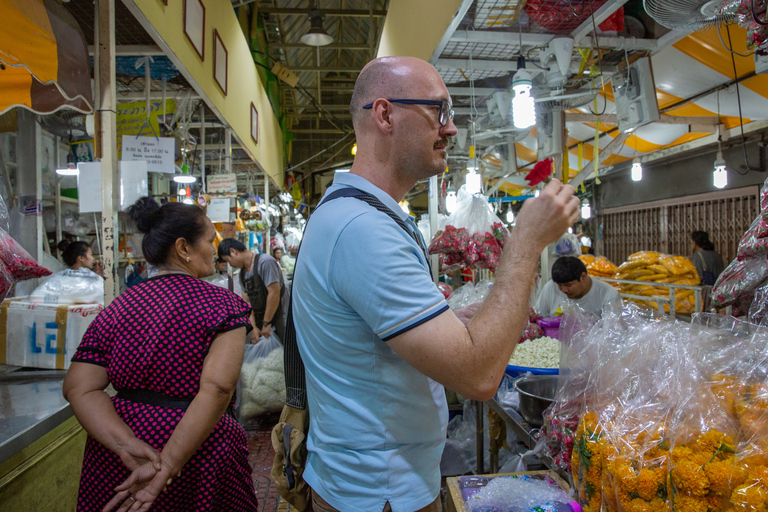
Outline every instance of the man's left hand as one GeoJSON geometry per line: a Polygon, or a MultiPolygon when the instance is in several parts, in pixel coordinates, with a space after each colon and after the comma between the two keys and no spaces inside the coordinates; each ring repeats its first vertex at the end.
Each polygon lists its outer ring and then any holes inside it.
{"type": "Polygon", "coordinates": [[[261,329],[260,332],[260,337],[269,338],[272,334],[272,328],[270,324],[264,324],[261,329]]]}
{"type": "Polygon", "coordinates": [[[467,325],[477,312],[480,308],[482,306],[482,302],[478,301],[478,302],[473,303],[466,307],[455,311],[455,314],[464,325],[467,325]]]}

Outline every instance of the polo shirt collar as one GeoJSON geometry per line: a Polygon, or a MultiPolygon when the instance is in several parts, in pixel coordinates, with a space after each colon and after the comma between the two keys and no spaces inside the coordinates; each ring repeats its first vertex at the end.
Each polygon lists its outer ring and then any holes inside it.
{"type": "Polygon", "coordinates": [[[374,196],[386,206],[394,212],[404,221],[411,220],[411,216],[404,212],[397,202],[390,195],[367,180],[363,177],[345,172],[335,172],[333,185],[338,185],[346,187],[353,187],[368,193],[374,196]]]}

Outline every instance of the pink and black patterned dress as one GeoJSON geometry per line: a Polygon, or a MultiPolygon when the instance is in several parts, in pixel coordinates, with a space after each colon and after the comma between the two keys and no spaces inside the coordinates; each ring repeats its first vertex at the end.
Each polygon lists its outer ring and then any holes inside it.
{"type": "MultiPolygon", "coordinates": [[[[249,318],[250,309],[246,302],[229,291],[184,274],[159,275],[131,288],[112,302],[90,325],[72,360],[105,367],[111,383],[119,394],[112,399],[118,414],[140,439],[161,451],[184,414],[186,406],[197,393],[204,360],[216,335],[240,327],[251,329],[249,318]]],[[[257,504],[248,457],[247,437],[244,430],[229,412],[223,416],[207,439],[182,469],[182,473],[152,505],[151,511],[201,511],[256,512],[257,504]]],[[[86,445],[78,499],[77,511],[100,511],[114,495],[114,488],[131,475],[118,456],[89,436],[86,445]]]]}

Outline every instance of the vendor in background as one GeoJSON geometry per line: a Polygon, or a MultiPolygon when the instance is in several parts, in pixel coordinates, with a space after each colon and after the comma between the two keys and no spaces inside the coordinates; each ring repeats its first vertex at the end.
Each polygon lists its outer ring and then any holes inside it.
{"type": "Polygon", "coordinates": [[[559,258],[555,261],[552,270],[552,280],[545,284],[539,296],[535,309],[541,316],[549,317],[562,315],[561,304],[568,299],[575,301],[582,309],[600,315],[605,305],[620,298],[617,290],[605,282],[590,277],[584,264],[579,258],[568,256],[559,258]]]}
{"type": "Polygon", "coordinates": [[[694,254],[692,261],[696,269],[701,280],[701,284],[707,286],[713,286],[717,279],[724,269],[724,265],[721,255],[715,251],[714,244],[710,241],[708,233],[703,231],[696,231],[691,234],[691,238],[693,242],[694,254]]]}
{"type": "Polygon", "coordinates": [[[228,263],[222,257],[218,257],[215,263],[215,268],[218,273],[223,276],[227,276],[227,287],[229,291],[234,292],[234,280],[232,276],[228,272],[228,263]]]}
{"type": "Polygon", "coordinates": [[[272,254],[275,259],[280,267],[282,272],[285,273],[281,263],[281,260],[283,256],[283,249],[279,248],[275,248],[274,250],[273,248],[272,254]]]}
{"type": "Polygon", "coordinates": [[[242,296],[250,305],[252,309],[250,320],[252,325],[260,331],[259,335],[265,337],[271,336],[273,328],[280,341],[284,340],[285,318],[289,303],[289,294],[283,278],[281,269],[275,258],[267,254],[256,254],[248,251],[244,244],[233,238],[228,238],[221,241],[218,248],[218,256],[226,261],[229,265],[240,269],[239,280],[243,291],[242,296]]]}
{"type": "Polygon", "coordinates": [[[103,277],[103,264],[99,261],[95,260],[92,253],[92,249],[89,244],[83,241],[67,242],[62,240],[57,247],[62,251],[62,258],[64,262],[70,269],[75,270],[86,268],[93,271],[103,277]]]}

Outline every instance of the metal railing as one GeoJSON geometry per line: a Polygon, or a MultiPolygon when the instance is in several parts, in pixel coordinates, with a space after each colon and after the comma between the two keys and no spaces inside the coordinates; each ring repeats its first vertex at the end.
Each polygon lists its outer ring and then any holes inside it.
{"type": "Polygon", "coordinates": [[[651,281],[641,281],[617,279],[592,276],[593,279],[598,279],[607,282],[644,286],[670,288],[670,293],[668,297],[663,295],[645,296],[619,292],[621,297],[650,302],[656,302],[659,313],[666,314],[663,305],[668,303],[670,307],[669,315],[674,317],[676,313],[676,289],[694,290],[694,312],[702,312],[702,286],[698,286],[669,283],[659,283],[651,281]]]}

